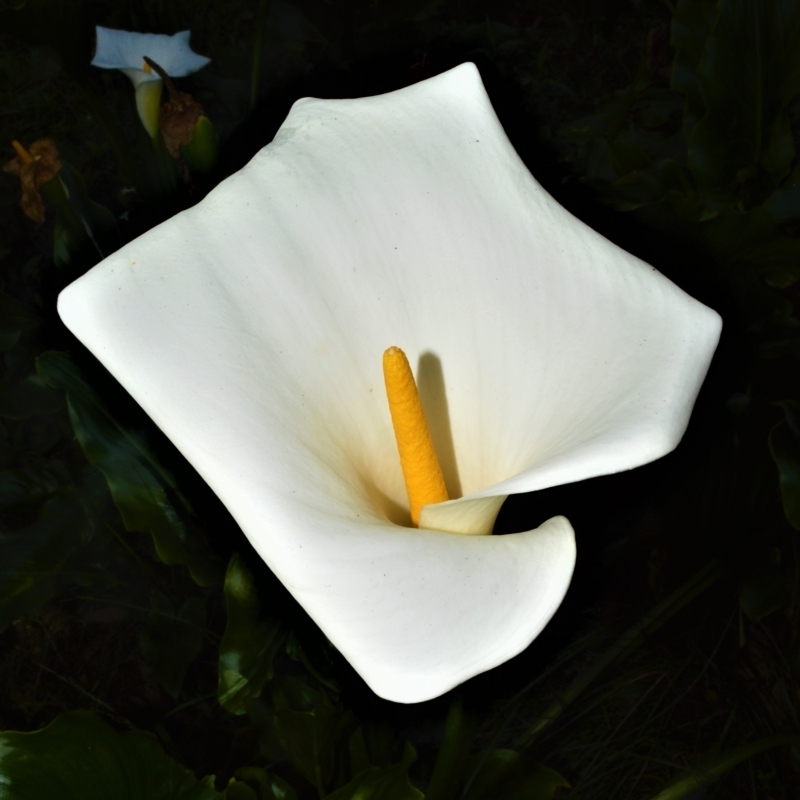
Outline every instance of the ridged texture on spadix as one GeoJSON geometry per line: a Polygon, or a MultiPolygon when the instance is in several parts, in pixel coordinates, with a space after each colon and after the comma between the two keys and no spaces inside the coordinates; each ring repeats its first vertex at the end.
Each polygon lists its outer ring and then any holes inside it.
{"type": "Polygon", "coordinates": [[[422,506],[448,501],[449,497],[411,369],[405,354],[400,348],[393,346],[384,351],[383,368],[387,397],[409,502],[411,520],[414,525],[418,525],[422,506]]]}
{"type": "Polygon", "coordinates": [[[272,143],[197,205],[129,244],[63,291],[59,306],[64,321],[113,373],[191,461],[225,503],[265,561],[377,693],[402,703],[429,699],[519,653],[543,629],[566,593],[576,556],[572,528],[561,516],[527,532],[504,536],[459,536],[440,531],[476,519],[489,528],[503,496],[633,468],[676,447],[720,335],[720,318],[644,263],[603,238],[559,206],[529,174],[502,131],[473,64],[464,66],[389,95],[353,100],[298,100],[272,143]],[[382,383],[381,354],[391,342],[400,342],[410,359],[450,496],[455,499],[423,509],[420,529],[409,528],[408,505],[382,383]],[[426,529],[426,511],[434,509],[438,531],[426,529]]]}

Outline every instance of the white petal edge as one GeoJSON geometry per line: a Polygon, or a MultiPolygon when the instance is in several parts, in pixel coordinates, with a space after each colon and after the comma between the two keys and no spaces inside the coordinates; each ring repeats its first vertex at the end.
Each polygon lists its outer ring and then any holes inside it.
{"type": "Polygon", "coordinates": [[[91,65],[107,69],[137,70],[143,72],[144,55],[157,63],[172,77],[182,77],[198,71],[210,63],[210,59],[194,52],[189,45],[190,31],[182,31],[171,36],[160,34],[145,34],[96,26],[97,46],[91,65]]]}
{"type": "Polygon", "coordinates": [[[465,535],[488,535],[492,533],[495,521],[504,501],[508,495],[499,494],[477,497],[473,496],[425,506],[421,509],[419,527],[425,529],[434,530],[465,535]]]}
{"type": "Polygon", "coordinates": [[[499,536],[464,536],[433,531],[385,530],[378,547],[371,538],[364,548],[353,546],[363,556],[340,576],[351,585],[347,592],[328,592],[309,575],[300,591],[307,595],[315,591],[323,594],[316,617],[321,629],[335,634],[343,654],[379,696],[396,702],[413,703],[435,698],[476,675],[501,664],[523,651],[540,633],[561,604],[569,586],[577,556],[573,529],[564,517],[554,517],[533,531],[499,536]],[[355,645],[386,626],[394,627],[390,647],[388,637],[369,650],[355,645]],[[374,605],[341,606],[339,600],[356,595],[380,597],[374,605]],[[366,573],[376,569],[383,578],[380,595],[376,594],[374,578],[366,573]],[[344,618],[351,629],[341,635],[344,618]]]}
{"type": "Polygon", "coordinates": [[[404,703],[427,699],[519,652],[542,628],[566,592],[574,561],[573,531],[563,519],[528,533],[499,537],[399,529],[405,497],[380,376],[381,353],[390,343],[403,346],[413,363],[433,355],[442,365],[457,476],[465,498],[447,503],[458,526],[464,506],[494,510],[498,496],[632,468],[674,448],[683,431],[719,335],[720,319],[645,264],[604,239],[556,204],[529,175],[504,136],[473,65],[466,65],[391,95],[348,101],[299,100],[271,145],[199,204],[122,249],[63,292],[58,306],[65,323],[103,362],[178,446],[229,508],[261,556],[378,694],[404,703]]]}

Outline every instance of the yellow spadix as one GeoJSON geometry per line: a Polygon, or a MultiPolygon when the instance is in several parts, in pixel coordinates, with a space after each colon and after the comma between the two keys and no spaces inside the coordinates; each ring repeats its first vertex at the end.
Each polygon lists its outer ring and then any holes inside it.
{"type": "Polygon", "coordinates": [[[388,401],[410,505],[411,517],[414,526],[418,526],[421,509],[428,504],[444,502],[449,499],[442,472],[435,451],[414,378],[407,358],[402,349],[392,346],[385,351],[383,357],[383,368],[388,401]]]}
{"type": "Polygon", "coordinates": [[[34,159],[30,152],[17,140],[13,140],[12,145],[18,157],[23,164],[28,164],[32,163],[34,159]]]}

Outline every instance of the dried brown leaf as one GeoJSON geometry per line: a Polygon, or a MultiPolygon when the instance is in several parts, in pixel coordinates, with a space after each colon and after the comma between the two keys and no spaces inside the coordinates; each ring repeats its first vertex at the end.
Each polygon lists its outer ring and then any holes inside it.
{"type": "Polygon", "coordinates": [[[38,189],[57,175],[61,168],[61,164],[55,143],[50,139],[38,139],[27,150],[16,142],[14,144],[18,155],[6,163],[3,168],[5,172],[17,175],[20,179],[22,193],[20,205],[24,214],[39,225],[45,220],[45,206],[38,189]]]}

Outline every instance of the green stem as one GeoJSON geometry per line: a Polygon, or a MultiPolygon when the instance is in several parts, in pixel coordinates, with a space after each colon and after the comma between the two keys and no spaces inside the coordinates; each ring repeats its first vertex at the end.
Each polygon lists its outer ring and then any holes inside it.
{"type": "Polygon", "coordinates": [[[784,734],[767,737],[735,749],[721,757],[709,767],[701,771],[696,772],[680,780],[653,796],[650,800],[680,800],[693,793],[698,789],[712,782],[740,763],[760,753],[770,749],[788,744],[800,745],[800,734],[784,734]]]}
{"type": "Polygon", "coordinates": [[[523,746],[527,747],[535,737],[560,717],[563,712],[598,676],[612,665],[621,662],[633,652],[651,635],[673,616],[718,579],[724,571],[720,563],[712,562],[671,594],[617,640],[594,665],[577,677],[555,702],[551,704],[528,730],[523,739],[523,746]]]}
{"type": "Polygon", "coordinates": [[[52,179],[41,185],[41,192],[51,201],[57,206],[64,216],[66,221],[70,226],[81,229],[84,228],[78,215],[72,207],[69,201],[68,191],[60,176],[56,175],[52,179]]]}
{"type": "Polygon", "coordinates": [[[756,78],[755,82],[756,102],[756,109],[755,120],[756,126],[753,158],[755,170],[758,168],[761,155],[763,132],[763,90],[761,38],[760,23],[760,9],[757,3],[752,6],[754,17],[752,30],[755,41],[755,64],[756,78]]]}
{"type": "Polygon", "coordinates": [[[187,708],[213,698],[217,698],[217,693],[216,692],[191,699],[177,706],[163,715],[159,722],[162,723],[171,716],[187,708]]]}
{"type": "Polygon", "coordinates": [[[425,795],[426,800],[452,800],[455,796],[464,761],[468,756],[475,733],[474,721],[465,713],[459,699],[455,699],[450,706],[445,724],[445,731],[427,791],[425,795]]]}
{"type": "Polygon", "coordinates": [[[89,223],[84,216],[75,210],[69,200],[69,192],[60,176],[56,174],[54,178],[42,185],[41,189],[43,194],[56,204],[64,216],[65,223],[75,230],[82,231],[93,245],[101,259],[106,257],[96,239],[89,223]]]}
{"type": "Polygon", "coordinates": [[[151,139],[159,181],[158,194],[171,195],[175,193],[177,184],[176,179],[175,167],[172,159],[161,137],[160,132],[156,136],[151,139]]]}
{"type": "MultiPolygon", "coordinates": [[[[800,531],[792,531],[792,545],[794,560],[794,578],[791,598],[789,607],[794,613],[798,602],[798,592],[800,589],[800,531]]],[[[791,638],[794,639],[797,633],[791,638]]]]}
{"type": "Polygon", "coordinates": [[[325,783],[323,777],[320,754],[317,747],[315,745],[314,752],[314,776],[315,780],[314,784],[317,790],[319,800],[324,800],[326,794],[325,787],[325,783]]]}
{"type": "Polygon", "coordinates": [[[262,59],[266,30],[270,7],[270,0],[260,0],[258,13],[256,23],[255,39],[253,47],[253,53],[250,88],[250,111],[253,111],[258,101],[260,82],[262,59]]]}

